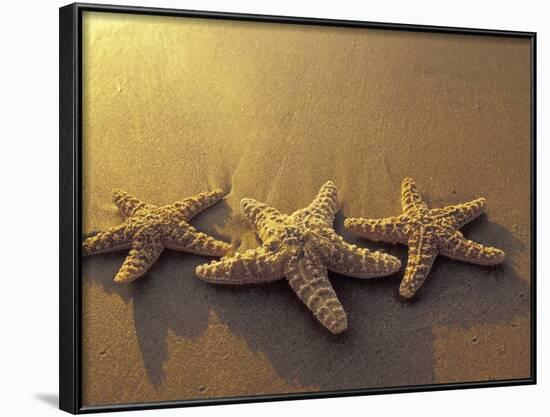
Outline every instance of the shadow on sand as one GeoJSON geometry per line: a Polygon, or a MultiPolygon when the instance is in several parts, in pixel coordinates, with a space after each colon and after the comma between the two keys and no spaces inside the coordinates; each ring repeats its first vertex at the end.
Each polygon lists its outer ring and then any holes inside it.
{"type": "MultiPolygon", "coordinates": [[[[84,260],[84,279],[92,280],[108,292],[115,292],[126,300],[133,299],[135,327],[144,363],[151,383],[158,387],[163,383],[163,364],[167,357],[165,339],[169,330],[182,337],[189,338],[197,337],[207,329],[210,309],[237,335],[244,339],[252,350],[264,353],[280,376],[286,380],[319,387],[323,390],[434,383],[433,325],[469,327],[482,324],[505,323],[518,316],[528,317],[530,306],[530,290],[528,284],[515,275],[513,261],[517,255],[523,255],[521,242],[506,229],[483,217],[462,229],[467,237],[506,250],[508,258],[503,266],[485,267],[466,264],[438,257],[426,282],[412,302],[402,301],[397,292],[403,270],[391,277],[369,280],[363,280],[331,274],[331,281],[348,315],[348,330],[336,337],[324,329],[293,293],[285,280],[259,286],[228,287],[211,285],[196,278],[194,268],[209,259],[182,253],[166,251],[143,279],[126,286],[115,284],[112,279],[124,259],[125,253],[88,258],[84,260]]],[[[383,249],[397,256],[406,264],[406,248],[358,240],[343,230],[343,218],[338,216],[335,227],[347,240],[365,247],[383,249]]],[[[229,217],[227,205],[221,204],[210,209],[210,219],[225,219],[229,217]]],[[[216,236],[214,224],[207,224],[199,215],[193,222],[199,229],[216,236]]]]}

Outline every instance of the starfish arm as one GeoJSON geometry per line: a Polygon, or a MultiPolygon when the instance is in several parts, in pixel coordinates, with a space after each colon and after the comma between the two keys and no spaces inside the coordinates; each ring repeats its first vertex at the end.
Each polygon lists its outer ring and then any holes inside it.
{"type": "Polygon", "coordinates": [[[425,280],[438,253],[437,246],[427,235],[425,231],[422,231],[409,240],[408,263],[402,280],[400,285],[399,292],[404,298],[411,298],[421,286],[425,280]]]}
{"type": "Polygon", "coordinates": [[[370,278],[390,275],[398,271],[401,266],[400,260],[390,255],[378,251],[374,252],[345,242],[342,237],[333,232],[331,234],[331,243],[332,249],[326,260],[328,268],[333,271],[341,274],[359,278],[370,278]]]}
{"type": "Polygon", "coordinates": [[[157,238],[148,238],[141,236],[135,240],[129,253],[122,266],[114,279],[116,283],[129,283],[143,276],[154,262],[158,259],[164,248],[159,239],[157,238]]]}
{"type": "Polygon", "coordinates": [[[199,265],[196,269],[196,273],[198,277],[207,282],[218,284],[230,284],[237,285],[259,283],[263,283],[277,280],[283,277],[284,267],[284,256],[280,254],[266,251],[262,246],[242,253],[238,253],[233,256],[224,258],[218,261],[214,261],[209,264],[199,265]]]}
{"type": "Polygon", "coordinates": [[[402,207],[404,212],[407,213],[419,209],[426,209],[427,205],[420,194],[417,190],[415,182],[412,178],[405,178],[402,183],[402,189],[401,187],[402,197],[402,207]]]}
{"type": "Polygon", "coordinates": [[[311,216],[319,220],[328,225],[332,225],[334,221],[335,215],[339,208],[338,195],[336,185],[331,181],[327,181],[321,188],[315,199],[305,208],[297,211],[295,215],[302,216],[311,216]]]}
{"type": "Polygon", "coordinates": [[[462,234],[457,231],[440,249],[441,254],[457,260],[483,265],[494,265],[502,263],[505,258],[505,252],[499,249],[485,246],[476,242],[464,238],[462,234]]]}
{"type": "Polygon", "coordinates": [[[98,233],[85,239],[82,245],[82,252],[84,256],[116,251],[120,250],[129,249],[131,246],[131,237],[128,232],[126,224],[122,224],[109,228],[107,231],[98,233]]]}
{"type": "Polygon", "coordinates": [[[188,221],[202,211],[211,206],[223,198],[224,193],[221,189],[214,190],[200,193],[193,196],[164,207],[169,208],[173,208],[183,215],[184,219],[188,221]]]}
{"type": "Polygon", "coordinates": [[[284,215],[274,208],[250,198],[245,198],[241,200],[240,205],[241,211],[248,221],[256,230],[262,240],[267,240],[269,237],[270,226],[276,224],[282,224],[284,215]]]}
{"type": "Polygon", "coordinates": [[[167,233],[163,234],[162,238],[162,242],[165,247],[169,249],[188,252],[200,255],[213,256],[223,256],[230,250],[230,244],[217,240],[206,234],[198,231],[193,227],[183,221],[178,227],[171,228],[167,233]]]}
{"type": "Polygon", "coordinates": [[[406,223],[402,215],[392,217],[377,219],[351,218],[347,218],[344,223],[344,227],[354,233],[362,237],[375,241],[382,241],[392,243],[396,243],[407,244],[408,238],[405,232],[406,223]]]}
{"type": "Polygon", "coordinates": [[[125,219],[131,216],[140,209],[148,207],[152,207],[152,205],[146,203],[140,200],[126,192],[115,188],[112,192],[112,198],[114,203],[117,207],[125,219]]]}
{"type": "Polygon", "coordinates": [[[322,324],[330,331],[335,334],[343,332],[347,327],[347,319],[346,314],[328,278],[326,267],[322,266],[318,258],[306,253],[304,257],[293,256],[289,261],[285,271],[285,275],[291,287],[300,299],[313,313],[318,320],[322,324]]]}
{"type": "Polygon", "coordinates": [[[486,205],[486,201],[484,198],[480,198],[466,203],[448,206],[440,209],[435,209],[435,213],[445,216],[456,229],[460,228],[480,216],[485,211],[486,205]]]}

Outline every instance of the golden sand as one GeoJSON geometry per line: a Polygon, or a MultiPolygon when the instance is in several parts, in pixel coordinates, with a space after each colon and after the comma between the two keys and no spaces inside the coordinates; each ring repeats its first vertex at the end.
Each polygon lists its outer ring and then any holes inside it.
{"type": "Polygon", "coordinates": [[[415,303],[403,303],[396,295],[401,275],[367,282],[332,274],[330,279],[348,315],[348,331],[339,336],[330,335],[309,316],[283,280],[268,286],[231,289],[210,285],[197,279],[193,270],[207,258],[165,251],[143,279],[124,287],[111,282],[127,253],[99,255],[83,261],[83,309],[84,401],[86,405],[421,384],[450,380],[520,378],[529,376],[530,246],[530,92],[529,41],[519,39],[170,18],[132,15],[85,14],[84,21],[83,232],[106,229],[122,221],[110,198],[111,189],[120,188],[156,205],[167,204],[204,190],[222,188],[228,197],[190,221],[198,229],[243,251],[259,244],[253,231],[239,212],[239,200],[249,196],[288,213],[306,205],[322,184],[331,179],[337,184],[342,205],[334,227],[346,240],[371,249],[383,248],[406,263],[405,249],[366,242],[343,231],[344,217],[382,218],[400,211],[397,191],[403,178],[411,176],[421,183],[429,206],[438,207],[485,196],[489,204],[485,215],[461,230],[467,238],[505,250],[508,258],[502,266],[488,269],[438,258],[415,303]],[[494,346],[505,346],[507,356],[495,358],[494,346]],[[473,333],[484,343],[468,348],[473,333]]]}

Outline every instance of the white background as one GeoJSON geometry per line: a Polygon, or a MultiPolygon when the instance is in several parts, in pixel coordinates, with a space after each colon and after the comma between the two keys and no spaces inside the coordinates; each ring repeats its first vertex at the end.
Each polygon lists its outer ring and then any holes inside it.
{"type": "MultiPolygon", "coordinates": [[[[0,197],[0,280],[0,407],[2,416],[42,416],[63,414],[57,408],[58,372],[58,32],[58,7],[66,3],[58,0],[26,1],[6,0],[0,10],[0,197]]],[[[546,281],[550,266],[544,262],[549,244],[544,238],[550,234],[548,217],[544,215],[550,208],[545,186],[550,179],[549,145],[545,138],[548,116],[545,101],[550,96],[547,79],[550,50],[548,46],[550,14],[545,8],[545,1],[484,1],[456,0],[451,2],[414,0],[369,2],[357,1],[316,2],[277,0],[260,2],[251,0],[211,1],[112,0],[121,4],[344,19],[532,31],[538,32],[538,221],[538,306],[538,357],[539,385],[533,386],[283,402],[141,412],[141,415],[161,415],[213,416],[217,414],[247,416],[307,413],[319,416],[355,414],[377,416],[401,413],[415,416],[542,415],[550,394],[549,345],[548,317],[550,303],[542,297],[549,290],[546,281]]]]}

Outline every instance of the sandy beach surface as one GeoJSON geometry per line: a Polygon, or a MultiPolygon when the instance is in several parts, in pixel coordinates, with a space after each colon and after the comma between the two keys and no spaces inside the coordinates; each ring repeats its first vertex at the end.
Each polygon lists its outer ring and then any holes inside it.
{"type": "Polygon", "coordinates": [[[250,196],[289,213],[309,203],[323,183],[332,179],[338,188],[342,206],[334,225],[338,233],[359,246],[386,250],[406,263],[406,247],[369,242],[344,232],[345,217],[385,217],[400,213],[400,183],[405,176],[413,177],[432,208],[462,202],[482,196],[488,199],[487,214],[462,229],[466,237],[507,251],[507,261],[499,267],[481,267],[438,257],[426,282],[412,302],[404,302],[397,293],[403,270],[390,277],[366,280],[330,274],[331,281],[348,315],[348,330],[337,337],[326,331],[292,292],[285,280],[260,286],[226,287],[205,283],[196,277],[193,269],[210,258],[166,250],[145,277],[127,286],[112,282],[127,253],[122,252],[83,259],[83,397],[86,405],[223,397],[523,378],[530,376],[530,93],[529,40],[304,26],[88,13],[84,18],[83,232],[103,230],[122,221],[109,196],[112,188],[121,188],[154,205],[168,204],[205,190],[221,188],[228,193],[224,200],[190,221],[197,228],[242,249],[258,246],[256,235],[239,212],[239,199],[250,196]]]}

